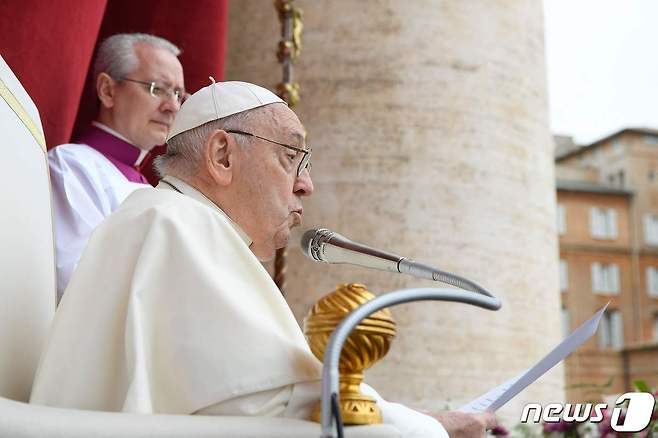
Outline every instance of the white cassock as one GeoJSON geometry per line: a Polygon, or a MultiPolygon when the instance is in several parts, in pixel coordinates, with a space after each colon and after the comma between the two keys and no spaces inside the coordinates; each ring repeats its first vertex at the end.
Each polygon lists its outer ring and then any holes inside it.
{"type": "MultiPolygon", "coordinates": [[[[143,188],[144,184],[129,181],[106,156],[97,150],[85,144],[71,144],[58,145],[48,152],[54,216],[57,275],[57,295],[60,300],[92,231],[125,200],[128,195],[138,188],[143,188]]],[[[120,135],[97,122],[93,122],[95,126],[125,141],[120,135]]],[[[139,154],[140,159],[145,155],[139,154]]]]}
{"type": "MultiPolygon", "coordinates": [[[[94,231],[57,311],[33,386],[30,403],[71,408],[142,413],[158,413],[279,416],[308,419],[313,406],[319,401],[321,364],[312,354],[290,309],[268,273],[249,249],[250,241],[243,231],[201,193],[178,179],[169,177],[164,179],[185,194],[177,193],[163,182],[157,187],[137,190],[94,231]]],[[[447,437],[445,430],[436,420],[402,406],[380,400],[384,421],[395,424],[405,437],[447,437]]]]}

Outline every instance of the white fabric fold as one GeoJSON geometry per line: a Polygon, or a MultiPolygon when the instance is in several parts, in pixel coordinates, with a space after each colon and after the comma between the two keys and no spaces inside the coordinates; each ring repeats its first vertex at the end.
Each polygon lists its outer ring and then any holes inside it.
{"type": "Polygon", "coordinates": [[[66,287],[92,231],[134,190],[145,187],[145,185],[128,181],[110,160],[91,147],[83,144],[65,144],[51,149],[48,153],[50,176],[52,187],[56,252],[58,301],[60,299],[66,287]]]}
{"type": "MultiPolygon", "coordinates": [[[[220,209],[192,187],[174,179],[170,182],[186,194],[171,190],[138,189],[94,231],[59,307],[33,385],[30,403],[69,408],[140,413],[271,416],[307,419],[320,397],[321,364],[312,354],[290,309],[267,272],[248,248],[250,241],[220,209]]],[[[404,438],[447,438],[445,431],[436,420],[400,405],[387,402],[364,384],[364,389],[377,398],[385,420],[400,430],[404,438]]]]}
{"type": "Polygon", "coordinates": [[[149,413],[191,413],[210,405],[244,395],[306,381],[319,379],[321,366],[311,353],[289,308],[268,274],[227,219],[216,211],[189,197],[172,191],[145,189],[134,192],[93,234],[57,312],[50,337],[35,379],[31,401],[40,404],[87,409],[149,413]]]}

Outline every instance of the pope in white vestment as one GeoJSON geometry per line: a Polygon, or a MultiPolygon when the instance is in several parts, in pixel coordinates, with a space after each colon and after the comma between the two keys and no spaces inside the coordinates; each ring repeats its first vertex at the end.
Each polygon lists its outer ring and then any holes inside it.
{"type": "MultiPolygon", "coordinates": [[[[314,191],[310,171],[311,148],[306,145],[304,126],[280,98],[264,88],[242,82],[223,82],[205,87],[190,97],[181,108],[169,135],[167,153],[155,164],[163,178],[157,187],[136,190],[94,231],[58,308],[33,384],[30,402],[59,407],[140,413],[271,416],[307,419],[320,398],[321,364],[312,354],[287,303],[261,263],[289,242],[290,229],[302,221],[302,199],[314,191]]],[[[384,422],[393,424],[405,438],[446,438],[447,432],[437,420],[398,404],[387,402],[365,384],[363,390],[377,399],[384,422]]],[[[482,437],[486,428],[495,426],[495,418],[458,413],[437,414],[455,437],[482,437]]]]}
{"type": "MultiPolygon", "coordinates": [[[[34,382],[31,403],[94,410],[146,413],[265,415],[308,419],[312,408],[319,401],[321,365],[312,354],[292,313],[268,273],[249,249],[250,238],[214,204],[194,188],[173,177],[167,177],[157,188],[137,190],[94,232],[57,312],[51,335],[34,382]]],[[[399,405],[378,399],[386,422],[393,422],[406,436],[429,437],[447,436],[438,421],[399,405]]]]}

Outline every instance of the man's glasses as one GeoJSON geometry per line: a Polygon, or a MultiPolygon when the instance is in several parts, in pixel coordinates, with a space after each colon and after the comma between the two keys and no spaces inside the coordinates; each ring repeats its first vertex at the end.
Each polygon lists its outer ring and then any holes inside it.
{"type": "Polygon", "coordinates": [[[296,175],[299,177],[303,171],[307,169],[310,171],[311,166],[310,161],[312,149],[303,149],[292,146],[275,141],[259,136],[255,134],[243,131],[237,130],[228,130],[224,132],[245,135],[250,136],[284,147],[295,151],[303,154],[302,158],[298,166],[296,175]]]}
{"type": "Polygon", "coordinates": [[[175,99],[178,104],[182,104],[185,93],[185,91],[181,89],[166,86],[153,81],[154,82],[149,82],[131,79],[124,77],[119,80],[122,81],[126,81],[135,83],[143,85],[147,87],[149,92],[152,96],[161,100],[170,99],[175,99]]]}

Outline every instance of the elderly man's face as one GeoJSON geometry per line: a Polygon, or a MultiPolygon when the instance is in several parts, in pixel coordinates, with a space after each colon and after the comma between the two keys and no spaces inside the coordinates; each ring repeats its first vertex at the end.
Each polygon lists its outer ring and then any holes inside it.
{"type": "MultiPolygon", "coordinates": [[[[253,253],[262,261],[272,259],[276,249],[284,247],[289,240],[291,228],[301,223],[303,213],[302,197],[313,193],[313,185],[308,169],[297,176],[297,168],[302,154],[281,146],[259,139],[250,137],[250,143],[243,148],[244,156],[238,178],[243,191],[241,198],[246,211],[241,224],[253,241],[251,248],[253,253]]],[[[269,109],[272,117],[260,117],[254,125],[252,133],[287,145],[305,149],[305,132],[297,116],[284,104],[271,104],[269,109]]]]}
{"type": "MultiPolygon", "coordinates": [[[[180,107],[175,98],[170,96],[158,97],[151,95],[148,85],[127,81],[119,81],[114,90],[113,105],[110,109],[112,128],[124,136],[135,145],[142,149],[148,150],[157,145],[164,144],[171,124],[180,107]]],[[[139,63],[136,70],[127,75],[128,79],[146,82],[154,82],[168,89],[184,89],[183,69],[176,56],[164,49],[145,44],[136,43],[134,47],[139,63]]]]}

